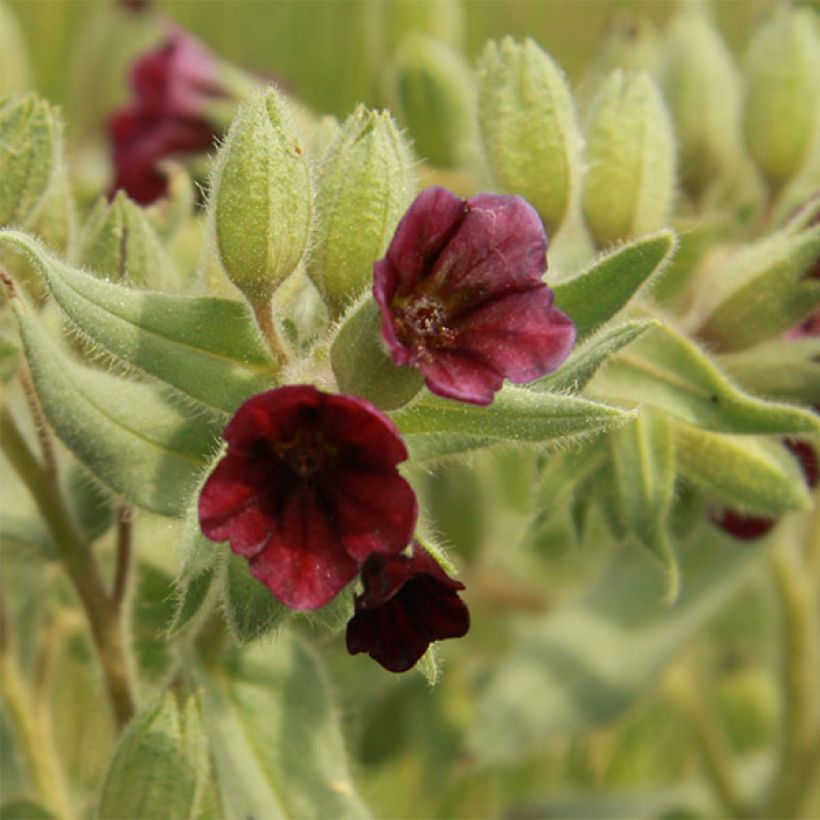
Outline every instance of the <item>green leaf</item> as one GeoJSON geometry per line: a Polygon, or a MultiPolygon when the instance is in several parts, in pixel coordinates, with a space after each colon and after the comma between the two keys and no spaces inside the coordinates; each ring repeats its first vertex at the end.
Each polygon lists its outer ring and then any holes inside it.
{"type": "Polygon", "coordinates": [[[119,817],[153,817],[182,818],[195,817],[200,797],[206,785],[207,761],[207,747],[198,703],[192,697],[180,705],[175,694],[167,693],[158,704],[137,716],[127,728],[115,752],[103,786],[97,817],[101,819],[119,817]]]}
{"type": "Polygon", "coordinates": [[[169,384],[188,396],[223,413],[232,414],[242,401],[275,385],[274,367],[244,303],[214,297],[187,297],[135,290],[99,279],[70,267],[47,252],[39,242],[19,231],[0,231],[0,244],[10,245],[29,254],[58,304],[78,330],[110,354],[136,368],[169,384]]]}
{"type": "Polygon", "coordinates": [[[0,820],[53,820],[54,815],[43,806],[31,800],[22,798],[8,800],[0,805],[0,820]]]}
{"type": "Polygon", "coordinates": [[[717,360],[721,367],[743,387],[764,396],[813,405],[820,405],[820,337],[807,337],[786,340],[772,340],[746,350],[719,356],[717,360]]]}
{"type": "Polygon", "coordinates": [[[227,557],[222,600],[224,614],[231,634],[238,643],[248,643],[267,634],[287,617],[290,610],[275,597],[265,585],[251,574],[248,562],[245,558],[230,551],[227,557]]]}
{"type": "Polygon", "coordinates": [[[480,697],[469,746],[480,763],[509,763],[550,742],[558,734],[581,732],[617,717],[653,683],[689,640],[706,625],[745,583],[754,569],[760,551],[753,545],[742,550],[711,533],[681,554],[681,594],[671,607],[662,601],[653,578],[655,568],[640,555],[619,553],[597,581],[583,595],[523,627],[518,640],[506,657],[496,664],[480,697]]]}
{"type": "Polygon", "coordinates": [[[736,436],[712,433],[683,424],[674,424],[674,432],[678,463],[681,475],[693,484],[742,512],[775,516],[790,510],[810,510],[812,506],[811,495],[798,462],[788,450],[777,442],[750,436],[736,436]]]}
{"type": "Polygon", "coordinates": [[[673,500],[676,474],[674,440],[671,426],[667,418],[659,413],[644,410],[631,422],[612,432],[610,438],[615,480],[622,518],[626,526],[663,564],[666,575],[666,599],[673,602],[679,592],[679,577],[677,561],[667,534],[667,521],[673,500]]]}
{"type": "Polygon", "coordinates": [[[396,366],[385,349],[380,332],[381,314],[373,298],[369,294],[348,312],[342,322],[330,348],[330,360],[340,391],[367,398],[383,410],[391,410],[402,406],[412,399],[422,387],[423,381],[421,375],[413,368],[396,366]]]}
{"type": "Polygon", "coordinates": [[[461,443],[465,443],[465,436],[498,442],[504,441],[537,443],[607,430],[623,422],[628,416],[623,410],[577,397],[546,393],[539,393],[506,385],[496,396],[492,405],[485,407],[450,400],[426,394],[412,404],[391,414],[403,435],[427,435],[444,434],[458,437],[461,443]]]}
{"type": "Polygon", "coordinates": [[[207,602],[217,574],[217,568],[211,567],[192,577],[178,580],[176,587],[174,616],[166,632],[172,637],[178,634],[200,613],[207,602]]]}
{"type": "Polygon", "coordinates": [[[611,358],[608,366],[596,375],[589,386],[589,393],[600,398],[632,406],[644,403],[660,408],[685,421],[711,430],[732,433],[788,434],[805,433],[820,433],[820,419],[809,411],[788,405],[762,400],[745,393],[733,385],[707,354],[691,341],[665,324],[650,331],[626,350],[611,358]]]}
{"type": "Polygon", "coordinates": [[[648,319],[629,321],[611,328],[604,329],[576,348],[564,364],[555,372],[527,386],[532,390],[547,390],[555,392],[572,391],[580,391],[609,357],[650,329],[660,325],[659,321],[648,319]]]}
{"type": "Polygon", "coordinates": [[[594,329],[610,319],[620,311],[646,282],[660,273],[671,258],[676,248],[676,236],[673,231],[665,229],[656,233],[642,237],[620,247],[598,260],[588,269],[572,279],[554,285],[555,304],[572,318],[576,326],[578,341],[589,335],[594,329]]]}
{"type": "Polygon", "coordinates": [[[140,507],[164,515],[181,515],[213,448],[218,431],[212,423],[183,406],[169,391],[151,385],[135,383],[76,363],[63,352],[56,341],[48,337],[36,318],[15,299],[13,304],[36,389],[46,417],[58,436],[91,473],[113,492],[140,507]]]}
{"type": "Polygon", "coordinates": [[[198,676],[204,689],[205,717],[214,758],[217,784],[228,820],[297,818],[362,818],[370,815],[356,792],[346,761],[346,753],[327,681],[313,654],[295,638],[283,633],[275,643],[259,642],[236,653],[234,664],[207,673],[201,670],[198,676]]]}

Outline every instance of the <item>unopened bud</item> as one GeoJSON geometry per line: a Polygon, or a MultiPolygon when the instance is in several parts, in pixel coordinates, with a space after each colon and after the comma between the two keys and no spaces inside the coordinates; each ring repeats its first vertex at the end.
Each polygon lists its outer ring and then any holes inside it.
{"type": "Polygon", "coordinates": [[[54,108],[48,103],[32,94],[13,97],[0,101],[0,225],[27,228],[44,200],[62,158],[62,125],[54,108]]]}
{"type": "Polygon", "coordinates": [[[714,181],[734,169],[742,156],[742,144],[740,136],[740,114],[741,88],[739,75],[728,49],[707,14],[696,5],[683,10],[672,23],[667,38],[663,87],[673,118],[680,149],[679,156],[681,180],[685,188],[695,197],[700,197],[714,181]]]}
{"type": "Polygon", "coordinates": [[[473,81],[469,68],[458,53],[437,41],[420,35],[409,36],[404,42],[397,57],[394,95],[400,116],[412,135],[418,153],[438,167],[451,167],[463,164],[477,140],[475,129],[475,103],[473,81]]]}
{"type": "Polygon", "coordinates": [[[592,108],[587,133],[587,172],[584,185],[583,208],[587,223],[596,242],[602,246],[657,230],[665,224],[675,189],[675,145],[671,122],[658,88],[647,73],[626,73],[616,69],[604,84],[592,108]]]}
{"type": "Polygon", "coordinates": [[[737,252],[711,273],[710,277],[699,290],[692,314],[700,319],[697,334],[718,351],[741,350],[778,335],[800,323],[820,302],[820,282],[811,275],[820,260],[820,223],[799,231],[783,230],[748,246],[737,252]]]}
{"type": "Polygon", "coordinates": [[[746,138],[751,154],[771,186],[778,189],[800,171],[812,151],[817,149],[818,134],[820,130],[820,43],[816,14],[809,9],[795,9],[781,8],[757,30],[750,45],[746,67],[747,91],[744,110],[744,123],[746,138]]]}
{"type": "Polygon", "coordinates": [[[372,284],[373,265],[384,253],[398,222],[412,199],[414,184],[410,152],[389,113],[371,111],[360,105],[344,123],[338,137],[325,156],[319,171],[317,183],[315,226],[310,253],[306,262],[307,272],[326,302],[332,318],[338,318],[347,306],[372,284]]]}
{"type": "Polygon", "coordinates": [[[102,201],[96,206],[87,223],[80,243],[79,262],[97,274],[117,282],[122,282],[139,287],[162,289],[171,287],[173,283],[171,267],[157,236],[144,211],[127,197],[124,192],[119,192],[110,205],[102,201]]]}
{"type": "Polygon", "coordinates": [[[496,180],[505,192],[521,195],[536,208],[550,233],[557,231],[567,213],[579,182],[581,164],[580,155],[582,140],[578,129],[572,97],[563,73],[554,61],[531,39],[520,44],[508,37],[499,43],[490,41],[484,51],[479,66],[479,121],[489,167],[496,180]]]}
{"type": "Polygon", "coordinates": [[[384,22],[388,46],[391,52],[399,45],[405,36],[415,32],[428,35],[438,41],[456,47],[460,46],[463,32],[463,20],[464,14],[461,3],[457,0],[414,0],[410,3],[405,0],[388,0],[384,4],[384,22]]]}
{"type": "Polygon", "coordinates": [[[255,95],[242,106],[218,155],[210,197],[211,223],[217,254],[229,279],[254,306],[265,303],[279,284],[297,267],[306,249],[310,230],[312,207],[310,167],[296,136],[284,99],[275,89],[270,88],[255,95]]]}

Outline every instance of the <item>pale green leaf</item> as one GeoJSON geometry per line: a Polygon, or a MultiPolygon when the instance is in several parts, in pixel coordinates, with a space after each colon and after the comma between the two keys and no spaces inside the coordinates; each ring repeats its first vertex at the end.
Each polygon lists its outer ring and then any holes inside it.
{"type": "Polygon", "coordinates": [[[247,643],[263,636],[286,619],[290,610],[276,598],[266,586],[251,574],[247,560],[231,551],[225,544],[224,549],[229,550],[223,582],[222,607],[231,634],[238,643],[247,643]]]}

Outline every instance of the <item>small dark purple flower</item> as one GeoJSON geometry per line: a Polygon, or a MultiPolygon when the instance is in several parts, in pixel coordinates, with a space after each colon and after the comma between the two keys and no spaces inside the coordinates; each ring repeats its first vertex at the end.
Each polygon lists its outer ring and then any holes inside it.
{"type": "Polygon", "coordinates": [[[134,64],[130,76],[136,98],[113,114],[108,123],[108,132],[112,150],[114,178],[110,191],[111,196],[121,189],[139,204],[150,204],[167,192],[167,180],[158,167],[163,160],[183,157],[209,150],[213,145],[217,132],[216,126],[207,118],[206,107],[210,101],[228,96],[217,79],[216,60],[202,43],[179,29],[173,29],[165,43],[140,57],[134,64]]]}
{"type": "Polygon", "coordinates": [[[372,554],[398,554],[412,539],[418,511],[414,490],[399,474],[396,465],[407,458],[407,450],[393,422],[367,401],[351,396],[322,393],[310,385],[284,386],[255,396],[244,403],[223,432],[229,448],[204,485],[199,500],[199,520],[204,535],[215,541],[229,540],[232,550],[248,559],[251,571],[282,602],[293,609],[313,609],[325,605],[356,576],[362,563],[372,554]]]}
{"type": "Polygon", "coordinates": [[[411,668],[423,656],[432,641],[464,636],[469,628],[469,611],[457,594],[465,586],[447,576],[443,569],[418,543],[413,542],[411,554],[372,554],[362,568],[363,593],[355,598],[355,614],[348,623],[346,637],[348,651],[352,654],[365,652],[389,671],[402,672],[411,668]]]}
{"type": "Polygon", "coordinates": [[[575,326],[566,315],[553,306],[553,294],[541,279],[546,269],[547,238],[538,214],[526,201],[517,196],[481,194],[464,201],[441,187],[432,187],[421,193],[401,220],[385,257],[375,263],[373,293],[383,315],[382,334],[396,364],[416,367],[423,373],[428,389],[441,396],[477,404],[489,404],[505,378],[519,385],[555,370],[568,356],[575,339],[575,326]]]}

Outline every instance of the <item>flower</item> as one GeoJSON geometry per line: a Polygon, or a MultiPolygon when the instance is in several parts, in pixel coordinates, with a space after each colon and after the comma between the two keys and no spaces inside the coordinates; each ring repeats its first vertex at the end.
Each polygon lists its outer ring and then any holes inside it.
{"type": "Polygon", "coordinates": [[[199,500],[199,518],[202,532],[213,541],[229,540],[232,550],[248,559],[251,571],[284,604],[295,609],[314,609],[326,604],[355,577],[362,563],[373,554],[396,554],[411,541],[418,513],[416,498],[409,484],[399,475],[396,465],[407,458],[407,450],[394,424],[369,402],[351,396],[326,394],[307,384],[276,388],[251,398],[241,406],[223,433],[229,448],[204,485],[199,500]]]}
{"type": "Polygon", "coordinates": [[[518,196],[480,194],[466,201],[437,186],[421,192],[402,219],[384,258],[375,263],[373,293],[383,315],[382,333],[396,365],[416,366],[422,373],[429,389],[440,396],[483,405],[489,404],[505,378],[517,384],[526,383],[556,369],[569,354],[575,339],[575,326],[566,315],[553,306],[553,294],[541,278],[546,269],[547,236],[535,209],[518,196]]]}
{"type": "Polygon", "coordinates": [[[161,161],[174,157],[206,151],[212,147],[218,129],[205,115],[207,103],[228,95],[217,80],[216,61],[202,43],[179,29],[173,29],[164,44],[139,58],[132,68],[131,81],[137,99],[118,110],[108,121],[108,133],[112,148],[114,175],[110,195],[121,189],[140,204],[149,204],[165,194],[168,182],[157,166],[161,161]]]}
{"type": "Polygon", "coordinates": [[[158,166],[162,161],[172,157],[201,152],[209,149],[213,144],[216,134],[211,125],[203,120],[164,117],[148,113],[138,104],[121,109],[109,121],[109,134],[113,147],[112,156],[115,174],[110,193],[112,197],[119,190],[123,190],[135,201],[143,205],[152,203],[167,192],[168,181],[158,166]]]}
{"type": "Polygon", "coordinates": [[[402,672],[411,668],[422,656],[432,641],[464,636],[469,628],[469,610],[457,594],[465,585],[448,577],[438,563],[415,541],[410,554],[388,555],[373,553],[364,564],[361,575],[364,591],[355,598],[355,613],[348,623],[346,637],[348,651],[352,654],[366,652],[390,672],[402,672]]]}

